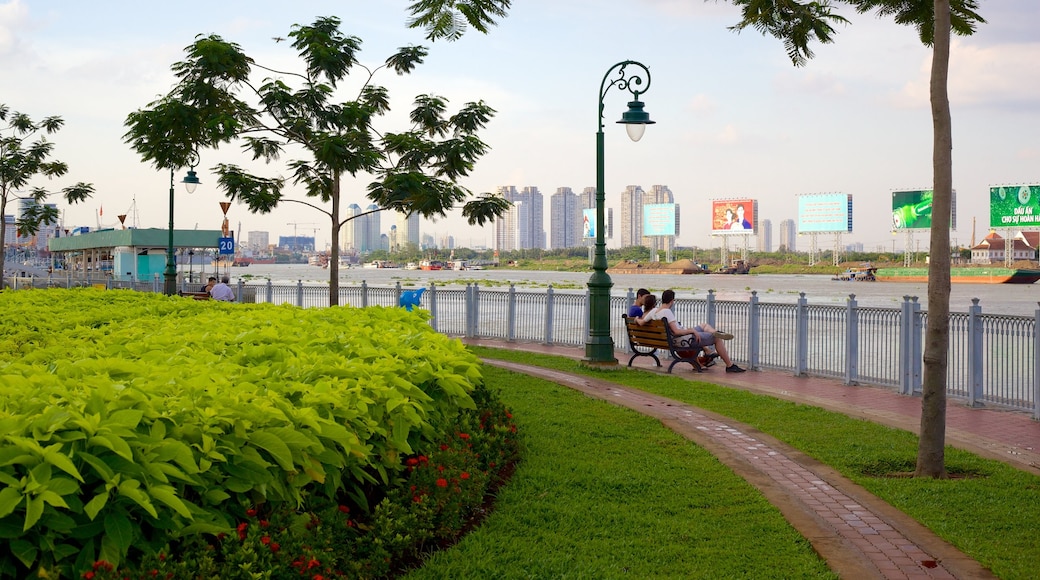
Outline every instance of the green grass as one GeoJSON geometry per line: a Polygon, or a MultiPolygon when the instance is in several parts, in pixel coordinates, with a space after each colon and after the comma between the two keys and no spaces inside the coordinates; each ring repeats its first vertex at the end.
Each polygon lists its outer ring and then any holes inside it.
{"type": "MultiPolygon", "coordinates": [[[[911,516],[1003,578],[1035,578],[1040,552],[1035,530],[1040,529],[1040,477],[949,446],[946,451],[947,470],[957,477],[947,480],[890,477],[891,473],[913,471],[917,448],[917,435],[813,407],[701,382],[637,370],[595,371],[569,359],[519,351],[473,347],[478,355],[588,375],[665,396],[733,418],[771,435],[829,465],[889,503],[911,516]]],[[[529,396],[524,389],[533,380],[511,381],[502,396],[520,417],[536,413],[522,425],[533,443],[541,439],[544,419],[539,416],[555,403],[545,401],[530,408],[522,402],[529,396]]],[[[553,436],[565,441],[558,450],[566,456],[547,460],[558,466],[583,461],[581,456],[589,452],[571,440],[589,437],[589,426],[570,420],[570,408],[553,436]]],[[[653,479],[666,477],[672,469],[632,458],[653,479]]],[[[756,562],[760,556],[744,553],[746,542],[727,542],[722,547],[756,562]]],[[[623,430],[610,446],[637,440],[645,430],[633,428],[631,432],[623,430]]],[[[501,497],[501,509],[505,512],[524,508],[514,504],[512,484],[501,497]]],[[[518,539],[537,532],[513,520],[507,531],[518,539]]],[[[529,463],[540,462],[541,447],[533,445],[527,455],[529,463]]],[[[772,566],[775,554],[768,550],[759,566],[772,566]]],[[[638,457],[647,441],[640,439],[631,451],[638,457]]],[[[667,544],[677,540],[668,534],[657,541],[667,544]]],[[[681,503],[672,505],[677,511],[686,509],[681,503]]],[[[748,531],[727,533],[746,537],[748,531]]],[[[483,538],[483,542],[495,544],[495,538],[483,538]]],[[[489,374],[494,382],[500,376],[493,371],[489,374]]],[[[657,575],[653,566],[642,570],[657,575]]],[[[688,519],[696,517],[688,513],[678,517],[688,519]]],[[[610,473],[622,466],[611,465],[610,473]]],[[[632,530],[637,537],[643,530],[632,530]]],[[[667,549],[663,544],[653,550],[667,549]]]]}
{"type": "Polygon", "coordinates": [[[503,401],[511,408],[525,445],[524,459],[510,482],[500,493],[492,516],[450,550],[439,552],[408,578],[773,578],[782,569],[786,578],[835,578],[809,545],[755,489],[725,467],[706,451],[660,425],[658,421],[545,381],[485,366],[485,379],[500,390],[503,401]]]}

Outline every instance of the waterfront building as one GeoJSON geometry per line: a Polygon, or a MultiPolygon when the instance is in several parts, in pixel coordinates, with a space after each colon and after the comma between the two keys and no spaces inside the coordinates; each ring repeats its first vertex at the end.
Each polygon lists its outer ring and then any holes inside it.
{"type": "Polygon", "coordinates": [[[580,197],[569,187],[559,187],[550,199],[551,210],[550,215],[550,249],[561,249],[573,247],[579,247],[583,245],[583,219],[581,201],[580,197]]]}
{"type": "Polygon", "coordinates": [[[400,212],[396,212],[396,245],[401,248],[410,247],[418,248],[420,244],[420,217],[418,213],[413,213],[410,215],[400,212]]]}
{"type": "Polygon", "coordinates": [[[628,185],[621,194],[620,227],[620,242],[621,248],[642,245],[643,235],[642,221],[643,217],[644,191],[639,185],[628,185]]]}
{"type": "Polygon", "coordinates": [[[527,186],[518,192],[515,186],[500,186],[496,193],[514,205],[495,221],[495,249],[502,251],[509,251],[521,249],[545,249],[545,234],[543,222],[543,197],[536,186],[527,186]]]}
{"type": "Polygon", "coordinates": [[[780,222],[779,248],[781,251],[794,252],[796,251],[796,224],[794,220],[786,219],[780,222]]]}
{"type": "Polygon", "coordinates": [[[759,252],[772,252],[772,224],[770,219],[758,219],[757,250],[759,252]]]}

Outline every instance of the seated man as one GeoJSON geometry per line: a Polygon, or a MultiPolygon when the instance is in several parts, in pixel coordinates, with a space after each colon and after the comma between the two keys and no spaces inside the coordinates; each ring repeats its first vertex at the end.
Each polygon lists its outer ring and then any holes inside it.
{"type": "Polygon", "coordinates": [[[646,295],[650,294],[648,290],[644,288],[640,288],[636,292],[634,303],[630,307],[628,311],[628,317],[637,319],[643,317],[644,314],[643,299],[646,295]]]}
{"type": "Polygon", "coordinates": [[[661,298],[661,304],[655,309],[647,314],[644,320],[664,320],[678,340],[684,351],[694,351],[704,348],[714,346],[718,355],[726,365],[726,372],[731,373],[745,372],[745,369],[738,366],[731,361],[724,341],[732,339],[734,335],[718,331],[706,323],[689,328],[684,328],[677,320],[672,310],[675,297],[674,291],[670,289],[663,292],[661,298]]]}
{"type": "Polygon", "coordinates": [[[235,301],[235,295],[228,285],[229,280],[229,276],[223,276],[220,282],[214,285],[209,291],[211,297],[215,300],[231,302],[235,301]]]}

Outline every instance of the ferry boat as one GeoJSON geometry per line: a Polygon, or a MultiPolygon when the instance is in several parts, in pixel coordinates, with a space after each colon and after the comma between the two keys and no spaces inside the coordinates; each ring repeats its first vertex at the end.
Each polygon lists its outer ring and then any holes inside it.
{"type": "Polygon", "coordinates": [[[444,263],[440,261],[436,260],[423,260],[420,264],[420,269],[429,271],[436,270],[442,270],[444,267],[444,263]]]}
{"type": "Polygon", "coordinates": [[[375,260],[364,265],[364,268],[399,268],[399,266],[391,261],[383,260],[375,260]]]}
{"type": "Polygon", "coordinates": [[[877,281],[876,273],[878,268],[870,266],[862,266],[864,267],[850,268],[834,276],[831,280],[840,281],[877,281]]]}

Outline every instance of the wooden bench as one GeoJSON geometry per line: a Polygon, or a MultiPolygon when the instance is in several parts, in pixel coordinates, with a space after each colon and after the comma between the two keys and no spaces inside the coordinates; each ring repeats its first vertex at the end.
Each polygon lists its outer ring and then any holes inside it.
{"type": "Polygon", "coordinates": [[[208,300],[211,298],[209,292],[197,292],[179,291],[177,294],[183,297],[191,297],[196,300],[208,300]]]}
{"type": "Polygon", "coordinates": [[[678,338],[673,334],[669,325],[663,320],[654,320],[648,321],[641,325],[635,319],[623,314],[629,343],[634,353],[627,364],[630,368],[635,359],[642,356],[652,357],[658,367],[662,366],[656,353],[658,349],[667,351],[673,356],[673,361],[666,372],[671,373],[675,365],[685,362],[691,364],[696,372],[703,372],[706,366],[714,357],[701,357],[701,347],[694,350],[679,350],[678,338]]]}

